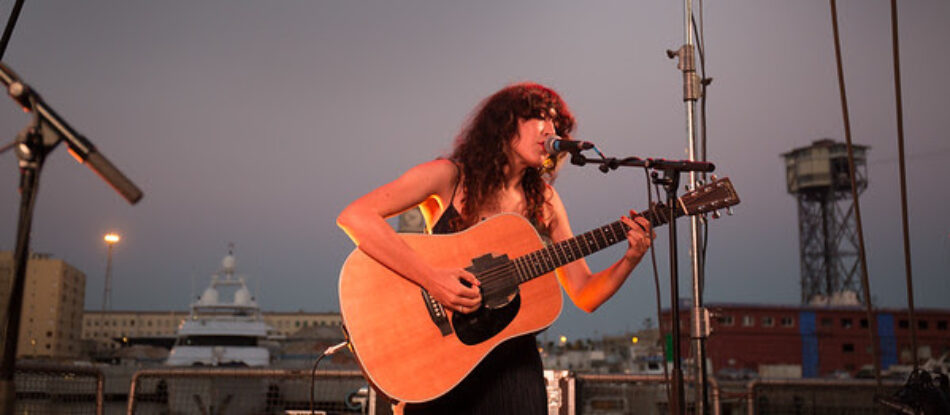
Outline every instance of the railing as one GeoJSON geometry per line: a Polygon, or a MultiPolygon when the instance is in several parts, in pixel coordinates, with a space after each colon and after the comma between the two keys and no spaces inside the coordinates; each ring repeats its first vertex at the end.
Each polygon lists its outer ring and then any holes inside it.
{"type": "MultiPolygon", "coordinates": [[[[295,410],[300,411],[310,409],[311,383],[311,372],[307,370],[238,369],[216,368],[212,369],[181,368],[169,369],[140,370],[133,375],[129,389],[127,415],[163,413],[213,415],[224,414],[282,414],[295,410]]],[[[313,390],[315,409],[334,413],[349,412],[359,413],[362,408],[354,400],[366,383],[360,371],[318,371],[313,390]]]]}
{"type": "Polygon", "coordinates": [[[15,414],[92,414],[103,415],[104,377],[101,371],[93,367],[23,362],[18,362],[15,366],[14,380],[16,392],[15,414]]]}
{"type": "Polygon", "coordinates": [[[882,390],[878,391],[875,380],[847,379],[759,379],[747,383],[747,411],[749,415],[761,413],[776,414],[838,414],[842,413],[855,414],[882,414],[891,413],[885,407],[875,403],[875,396],[880,394],[891,395],[904,384],[900,381],[883,381],[882,390]]]}
{"type": "MultiPolygon", "coordinates": [[[[207,415],[230,414],[282,414],[308,411],[310,407],[311,379],[309,370],[167,368],[142,370],[110,380],[111,392],[105,391],[106,377],[100,368],[50,364],[18,363],[16,374],[16,414],[23,414],[196,414],[207,415]],[[104,408],[104,395],[111,396],[110,405],[104,408]],[[118,394],[114,386],[122,386],[118,394]]],[[[710,415],[749,414],[884,414],[887,408],[874,402],[875,396],[890,396],[904,385],[902,381],[885,381],[880,391],[873,380],[833,379],[761,379],[748,382],[719,382],[710,377],[710,415]]],[[[663,414],[669,410],[665,388],[666,378],[660,375],[576,374],[565,371],[547,371],[549,390],[549,413],[564,415],[633,414],[663,414]]],[[[366,382],[360,371],[319,370],[313,389],[315,409],[329,413],[388,413],[388,408],[375,405],[374,395],[366,390],[366,382]]],[[[687,409],[695,404],[688,401],[687,409]]]]}
{"type": "MultiPolygon", "coordinates": [[[[638,413],[666,413],[669,409],[664,385],[669,379],[661,375],[598,374],[575,374],[578,383],[579,395],[574,399],[580,407],[575,409],[577,413],[606,413],[615,414],[638,413]],[[610,385],[620,385],[619,390],[606,390],[610,385]]],[[[711,401],[708,413],[715,415],[721,415],[721,393],[719,383],[713,378],[708,378],[711,401]]],[[[691,386],[691,379],[686,377],[687,386],[691,386]]]]}

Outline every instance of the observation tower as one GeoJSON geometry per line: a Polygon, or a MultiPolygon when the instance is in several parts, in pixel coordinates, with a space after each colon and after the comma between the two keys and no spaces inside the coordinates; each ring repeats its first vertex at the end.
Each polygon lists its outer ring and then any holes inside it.
{"type": "MultiPolygon", "coordinates": [[[[863,303],[858,252],[859,243],[854,220],[854,201],[852,196],[846,144],[824,138],[813,142],[810,146],[798,148],[784,154],[788,192],[796,197],[798,208],[800,245],[801,299],[803,304],[816,304],[863,303]]],[[[855,181],[859,196],[868,186],[866,160],[867,146],[854,145],[855,181]]]]}

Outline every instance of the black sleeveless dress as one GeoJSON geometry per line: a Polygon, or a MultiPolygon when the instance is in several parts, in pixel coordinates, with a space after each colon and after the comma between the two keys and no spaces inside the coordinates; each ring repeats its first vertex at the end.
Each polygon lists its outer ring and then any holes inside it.
{"type": "MultiPolygon", "coordinates": [[[[463,381],[448,393],[435,400],[421,404],[407,404],[404,413],[413,415],[424,414],[443,414],[542,415],[547,413],[547,398],[542,364],[534,333],[509,340],[499,345],[487,355],[463,381]]],[[[455,191],[448,207],[433,228],[433,234],[454,233],[462,229],[452,229],[452,220],[460,215],[453,205],[455,191]]]]}

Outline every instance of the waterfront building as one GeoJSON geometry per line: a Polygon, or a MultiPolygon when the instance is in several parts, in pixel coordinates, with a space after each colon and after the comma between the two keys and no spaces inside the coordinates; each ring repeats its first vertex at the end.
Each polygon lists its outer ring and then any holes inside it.
{"type": "Polygon", "coordinates": [[[166,343],[169,347],[173,340],[178,328],[188,315],[187,311],[170,310],[166,311],[112,311],[86,310],[83,315],[82,330],[82,339],[86,341],[90,352],[98,353],[119,348],[121,339],[138,338],[154,339],[154,343],[166,343]]]}
{"type": "Polygon", "coordinates": [[[303,310],[294,312],[263,312],[263,319],[276,330],[277,334],[286,336],[290,336],[305,328],[312,327],[334,327],[339,329],[342,325],[342,320],[339,312],[304,312],[303,310]]]}
{"type": "MultiPolygon", "coordinates": [[[[50,254],[30,253],[27,265],[16,358],[67,359],[79,357],[81,353],[81,326],[85,296],[85,274],[63,260],[54,258],[50,254]]],[[[0,303],[7,305],[11,294],[13,274],[13,253],[9,251],[0,252],[0,303]]],[[[0,313],[6,314],[6,306],[0,313]]]]}
{"type": "MultiPolygon", "coordinates": [[[[781,305],[747,304],[707,304],[712,316],[712,332],[707,341],[707,358],[711,365],[711,372],[724,377],[780,377],[784,378],[847,377],[874,376],[868,369],[873,367],[868,318],[862,306],[781,305]]],[[[913,364],[910,323],[907,310],[880,308],[874,311],[877,327],[877,354],[882,370],[886,371],[913,364]]],[[[921,362],[950,353],[950,309],[916,309],[918,356],[921,362]]],[[[680,314],[681,350],[688,351],[691,313],[685,311],[680,314]]],[[[670,311],[664,310],[662,320],[665,334],[670,332],[670,311]]],[[[689,304],[683,303],[680,310],[688,310],[689,304]]]]}

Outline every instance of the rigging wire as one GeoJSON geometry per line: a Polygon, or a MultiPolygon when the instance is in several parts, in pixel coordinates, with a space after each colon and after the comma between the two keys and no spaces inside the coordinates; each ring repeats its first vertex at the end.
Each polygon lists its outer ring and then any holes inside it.
{"type": "Polygon", "coordinates": [[[891,22],[894,76],[896,103],[896,111],[898,142],[899,171],[901,199],[904,256],[905,262],[905,272],[908,302],[908,311],[910,323],[913,363],[915,373],[919,368],[917,344],[917,328],[915,314],[915,305],[913,293],[913,287],[907,206],[906,172],[905,165],[902,96],[900,75],[897,8],[896,0],[891,0],[891,22]]]}
{"type": "Polygon", "coordinates": [[[873,313],[870,295],[870,290],[860,206],[855,175],[855,166],[845,83],[843,70],[838,22],[836,0],[830,0],[834,45],[839,89],[847,149],[850,182],[859,248],[858,254],[861,267],[861,276],[866,313],[866,317],[869,323],[868,332],[877,388],[879,393],[882,388],[880,368],[880,362],[878,358],[878,347],[876,331],[877,323],[873,313]]]}

